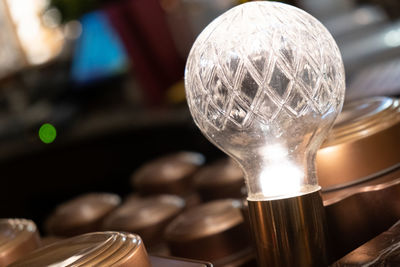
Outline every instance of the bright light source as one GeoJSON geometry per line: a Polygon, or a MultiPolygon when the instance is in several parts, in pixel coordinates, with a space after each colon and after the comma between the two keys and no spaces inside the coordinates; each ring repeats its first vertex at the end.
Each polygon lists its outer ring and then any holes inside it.
{"type": "Polygon", "coordinates": [[[257,1],[238,6],[228,11],[209,24],[198,37],[192,48],[187,61],[185,76],[185,84],[189,108],[196,124],[211,141],[237,161],[241,166],[245,174],[249,200],[262,200],[291,197],[313,192],[320,189],[317,181],[315,167],[315,156],[317,151],[342,107],[345,87],[344,70],[340,52],[333,38],[323,25],[310,15],[299,9],[282,3],[257,1]]]}

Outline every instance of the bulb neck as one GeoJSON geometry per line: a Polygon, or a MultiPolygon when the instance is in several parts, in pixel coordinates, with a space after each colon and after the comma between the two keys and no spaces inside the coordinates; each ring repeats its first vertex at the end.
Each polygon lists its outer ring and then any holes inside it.
{"type": "Polygon", "coordinates": [[[319,192],[321,189],[321,185],[320,187],[317,183],[316,185],[304,185],[299,188],[296,192],[287,193],[280,195],[265,196],[263,193],[254,194],[250,194],[247,198],[248,201],[269,201],[286,199],[290,199],[298,197],[305,195],[311,194],[315,192],[319,192]]]}
{"type": "Polygon", "coordinates": [[[320,191],[310,193],[290,198],[259,201],[248,200],[250,221],[253,238],[256,247],[258,264],[262,267],[267,266],[289,266],[310,267],[314,266],[319,267],[328,266],[326,235],[326,224],[325,213],[320,193],[320,191]]]}
{"type": "Polygon", "coordinates": [[[295,197],[321,190],[317,181],[315,163],[315,154],[313,150],[308,150],[304,153],[297,152],[292,154],[285,154],[286,149],[281,148],[282,152],[278,153],[277,144],[275,147],[275,153],[271,153],[268,160],[266,155],[257,154],[253,155],[253,160],[237,160],[245,175],[248,196],[248,200],[257,201],[271,200],[295,197]],[[281,156],[273,156],[276,154],[282,154],[281,156]]]}

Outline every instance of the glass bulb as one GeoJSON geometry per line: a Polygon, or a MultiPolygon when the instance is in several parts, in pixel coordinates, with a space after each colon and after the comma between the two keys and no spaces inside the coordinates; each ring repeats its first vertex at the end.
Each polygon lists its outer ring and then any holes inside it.
{"type": "Polygon", "coordinates": [[[316,178],[315,155],[341,109],[344,97],[345,84],[343,64],[339,50],[332,36],[320,22],[306,12],[289,5],[273,2],[250,2],[231,9],[217,18],[206,27],[195,41],[188,58],[185,73],[185,84],[188,103],[194,121],[208,139],[238,162],[245,174],[249,200],[263,200],[285,198],[313,192],[320,189],[316,178]]]}

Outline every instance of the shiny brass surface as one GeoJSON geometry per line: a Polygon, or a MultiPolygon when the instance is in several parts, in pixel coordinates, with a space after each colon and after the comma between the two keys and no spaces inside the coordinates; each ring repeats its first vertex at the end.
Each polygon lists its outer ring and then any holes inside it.
{"type": "Polygon", "coordinates": [[[36,226],[33,221],[22,219],[0,219],[0,267],[7,266],[7,265],[22,257],[26,254],[40,247],[40,238],[36,226]]]}
{"type": "Polygon", "coordinates": [[[131,183],[142,195],[159,194],[174,194],[182,196],[188,194],[188,192],[192,190],[192,176],[204,162],[204,156],[198,153],[192,152],[181,152],[161,157],[145,164],[133,173],[131,177],[131,183]]]}
{"type": "Polygon", "coordinates": [[[338,259],[355,249],[384,231],[400,219],[400,168],[380,177],[353,186],[338,190],[324,193],[322,195],[324,202],[332,247],[332,255],[334,259],[338,259]]]}
{"type": "Polygon", "coordinates": [[[372,239],[333,264],[332,267],[357,266],[400,266],[400,221],[399,221],[388,230],[372,239]]]}
{"type": "Polygon", "coordinates": [[[79,196],[69,201],[58,206],[55,210],[49,217],[45,223],[45,228],[49,234],[59,236],[71,236],[99,230],[101,225],[101,220],[120,204],[121,200],[119,196],[111,193],[91,193],[79,196]]]}
{"type": "Polygon", "coordinates": [[[343,188],[322,193],[322,196],[325,206],[329,206],[339,202],[352,196],[370,192],[383,190],[392,186],[396,186],[399,182],[400,178],[400,167],[386,174],[373,179],[368,180],[364,182],[343,188]]]}
{"type": "Polygon", "coordinates": [[[212,267],[213,265],[209,263],[195,260],[186,259],[170,257],[150,256],[150,261],[152,265],[152,267],[212,267]]]}
{"type": "Polygon", "coordinates": [[[400,166],[400,101],[397,99],[382,97],[374,97],[355,101],[346,104],[338,118],[332,131],[320,150],[318,151],[316,161],[319,183],[322,187],[322,191],[327,191],[348,186],[354,184],[373,178],[400,166]]]}
{"type": "Polygon", "coordinates": [[[244,176],[242,171],[238,165],[234,161],[230,159],[222,159],[210,165],[203,167],[195,174],[194,179],[195,187],[200,193],[203,200],[208,201],[216,199],[231,198],[238,198],[242,197],[241,190],[244,185],[244,176]]]}
{"type": "Polygon", "coordinates": [[[257,260],[260,267],[275,267],[290,266],[303,267],[308,266],[322,267],[328,265],[325,215],[321,197],[319,191],[291,198],[262,201],[248,201],[251,228],[257,253],[257,260]]]}
{"type": "Polygon", "coordinates": [[[152,251],[152,247],[163,241],[163,232],[168,223],[178,215],[185,208],[185,201],[180,197],[172,195],[161,195],[157,196],[153,196],[143,198],[139,197],[131,197],[127,200],[119,207],[112,212],[105,218],[102,226],[103,230],[107,230],[133,232],[139,234],[144,241],[149,251],[152,251]]]}
{"type": "Polygon", "coordinates": [[[251,253],[248,233],[244,225],[242,216],[240,210],[240,201],[229,199],[224,200],[216,200],[191,209],[185,212],[172,221],[165,231],[165,236],[172,255],[181,257],[205,260],[210,261],[216,266],[240,266],[239,262],[248,260],[251,253]]]}
{"type": "Polygon", "coordinates": [[[56,236],[46,236],[41,238],[41,244],[42,246],[46,246],[57,242],[63,240],[64,238],[56,236]]]}
{"type": "Polygon", "coordinates": [[[213,201],[191,209],[185,212],[179,216],[170,224],[166,230],[166,237],[170,240],[179,240],[183,241],[202,238],[209,235],[222,232],[243,222],[243,219],[239,209],[240,205],[239,201],[230,199],[220,200],[213,201]]]}
{"type": "Polygon", "coordinates": [[[332,244],[332,254],[334,259],[338,259],[369,240],[389,227],[400,218],[399,202],[400,188],[400,103],[398,99],[383,97],[374,97],[346,103],[339,117],[330,136],[319,151],[317,157],[317,166],[319,181],[323,191],[323,197],[332,244]]]}
{"type": "Polygon", "coordinates": [[[133,266],[150,267],[149,259],[143,243],[139,236],[132,234],[113,232],[95,232],[67,239],[39,249],[24,257],[10,265],[10,267],[25,267],[59,266],[70,266],[81,267],[104,266],[127,267],[133,266]]]}

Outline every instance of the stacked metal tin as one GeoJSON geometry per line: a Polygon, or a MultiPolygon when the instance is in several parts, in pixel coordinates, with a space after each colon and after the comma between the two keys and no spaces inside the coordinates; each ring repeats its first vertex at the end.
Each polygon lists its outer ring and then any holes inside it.
{"type": "Polygon", "coordinates": [[[319,182],[323,188],[323,197],[328,219],[334,255],[340,257],[384,231],[400,219],[400,155],[400,103],[398,99],[383,97],[375,97],[350,102],[345,105],[329,137],[319,151],[317,157],[317,162],[319,182]]]}
{"type": "MultiPolygon", "coordinates": [[[[0,220],[0,267],[15,261],[12,266],[40,266],[48,264],[74,264],[78,266],[106,265],[125,266],[199,266],[242,267],[255,265],[250,236],[247,230],[243,173],[234,162],[226,158],[205,164],[205,156],[194,152],[180,152],[156,158],[140,167],[131,174],[132,193],[122,200],[118,195],[109,193],[90,193],[79,196],[58,206],[45,223],[46,237],[42,239],[44,243],[50,244],[28,255],[26,253],[40,247],[39,235],[33,222],[25,220],[0,220]],[[182,260],[170,257],[181,257],[187,260],[182,260]]],[[[338,259],[388,228],[400,219],[400,121],[400,102],[396,98],[376,97],[356,101],[346,104],[330,136],[319,151],[317,157],[318,176],[323,192],[323,196],[332,242],[333,259],[338,259]]]]}

